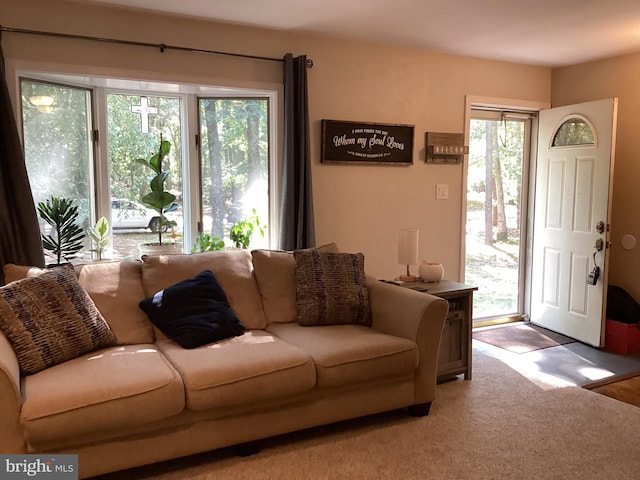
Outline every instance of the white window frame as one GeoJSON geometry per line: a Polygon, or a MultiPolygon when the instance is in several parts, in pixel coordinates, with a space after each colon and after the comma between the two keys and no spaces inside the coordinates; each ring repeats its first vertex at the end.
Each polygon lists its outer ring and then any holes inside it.
{"type": "Polygon", "coordinates": [[[107,138],[106,93],[122,93],[170,96],[181,98],[181,113],[185,122],[183,133],[183,206],[184,216],[183,249],[188,254],[197,234],[198,222],[201,218],[201,203],[198,197],[202,195],[199,171],[199,157],[196,142],[198,131],[197,97],[260,97],[268,99],[269,104],[268,199],[269,203],[268,238],[270,248],[277,245],[279,229],[279,203],[282,165],[279,160],[283,138],[283,86],[279,84],[253,82],[235,85],[218,86],[177,82],[155,81],[147,78],[148,73],[140,72],[111,72],[107,75],[80,73],[74,68],[62,65],[38,65],[28,62],[6,60],[7,77],[15,79],[13,85],[9,85],[17,124],[21,125],[20,77],[91,89],[93,101],[92,110],[94,128],[100,132],[98,142],[94,142],[93,168],[95,203],[91,213],[93,221],[103,215],[107,216],[110,212],[107,138]],[[142,80],[130,80],[138,77],[142,80]]]}

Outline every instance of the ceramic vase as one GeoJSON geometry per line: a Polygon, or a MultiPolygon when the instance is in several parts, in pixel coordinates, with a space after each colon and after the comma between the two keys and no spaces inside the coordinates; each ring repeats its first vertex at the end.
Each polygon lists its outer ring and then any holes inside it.
{"type": "Polygon", "coordinates": [[[442,265],[443,264],[431,262],[423,261],[419,266],[419,275],[422,280],[426,282],[437,282],[441,280],[444,276],[444,269],[442,265]]]}

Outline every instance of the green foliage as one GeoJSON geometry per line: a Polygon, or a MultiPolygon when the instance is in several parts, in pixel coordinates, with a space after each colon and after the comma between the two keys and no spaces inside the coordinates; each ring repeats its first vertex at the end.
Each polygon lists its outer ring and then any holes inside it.
{"type": "Polygon", "coordinates": [[[39,202],[37,208],[40,217],[46,221],[53,229],[52,234],[48,235],[42,235],[42,240],[43,248],[51,252],[56,259],[56,265],[62,265],[62,259],[68,261],[83,248],[84,233],[81,227],[77,224],[78,212],[78,208],[72,201],[65,198],[55,197],[51,197],[43,202],[39,202]]]}
{"type": "Polygon", "coordinates": [[[234,243],[237,248],[247,249],[250,244],[251,237],[255,229],[264,238],[266,227],[261,224],[254,208],[253,213],[244,220],[240,220],[231,227],[230,238],[234,243]]]}
{"type": "Polygon", "coordinates": [[[483,202],[476,200],[468,200],[467,203],[467,211],[484,211],[484,202],[483,202]]]}
{"type": "Polygon", "coordinates": [[[268,127],[269,123],[268,100],[264,99],[232,98],[204,98],[199,100],[199,112],[201,128],[201,164],[203,196],[203,205],[206,211],[212,212],[212,235],[223,236],[226,222],[233,224],[240,219],[238,212],[244,196],[256,181],[266,179],[268,168],[268,127]]]}
{"type": "Polygon", "coordinates": [[[141,164],[152,170],[154,174],[149,181],[150,192],[141,197],[141,202],[146,206],[157,211],[159,215],[158,230],[159,239],[157,244],[162,245],[162,234],[167,228],[177,226],[176,222],[166,218],[165,213],[175,211],[178,207],[176,201],[176,196],[165,190],[165,184],[170,172],[167,170],[163,170],[163,162],[165,157],[169,154],[171,146],[170,142],[163,139],[161,134],[160,141],[157,153],[147,160],[142,158],[136,159],[136,162],[141,164]]]}
{"type": "Polygon", "coordinates": [[[196,238],[191,253],[194,253],[210,251],[216,251],[224,249],[225,245],[224,240],[217,237],[213,237],[207,233],[200,233],[196,238]]]}
{"type": "Polygon", "coordinates": [[[133,200],[141,197],[149,186],[142,166],[134,162],[136,158],[146,157],[149,152],[157,149],[157,139],[161,132],[166,140],[170,141],[172,148],[172,155],[165,168],[171,172],[166,184],[166,190],[182,192],[182,178],[180,152],[182,152],[180,118],[180,100],[176,98],[156,96],[147,96],[150,105],[158,109],[158,113],[149,116],[149,134],[141,134],[141,122],[140,115],[132,112],[130,107],[141,104],[141,95],[128,95],[110,92],[107,96],[108,146],[111,197],[133,200]]]}
{"type": "Polygon", "coordinates": [[[110,236],[109,231],[109,223],[105,217],[101,217],[92,228],[87,229],[87,232],[94,246],[94,248],[90,250],[96,254],[98,260],[102,260],[102,255],[108,245],[110,236]]]}

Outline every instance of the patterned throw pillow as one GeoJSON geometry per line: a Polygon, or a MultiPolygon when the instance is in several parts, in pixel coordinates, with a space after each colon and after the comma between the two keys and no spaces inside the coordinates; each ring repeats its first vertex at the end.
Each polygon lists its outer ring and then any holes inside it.
{"type": "Polygon", "coordinates": [[[0,329],[12,345],[17,356],[22,375],[30,375],[88,352],[111,345],[116,339],[109,326],[79,283],[73,270],[69,268],[56,268],[35,277],[18,280],[0,288],[0,329]]]}
{"type": "Polygon", "coordinates": [[[353,324],[371,325],[371,319],[369,297],[365,278],[363,254],[337,253],[310,249],[294,251],[296,288],[296,303],[298,314],[298,323],[305,326],[320,325],[353,324]]]}

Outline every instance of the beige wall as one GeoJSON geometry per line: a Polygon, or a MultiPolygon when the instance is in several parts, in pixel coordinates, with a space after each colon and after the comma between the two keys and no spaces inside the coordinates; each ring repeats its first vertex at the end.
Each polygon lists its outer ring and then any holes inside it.
{"type": "MultiPolygon", "coordinates": [[[[447,278],[457,279],[460,267],[463,166],[434,166],[424,164],[424,135],[426,131],[445,132],[464,132],[465,95],[502,98],[549,103],[551,69],[481,60],[384,46],[362,44],[307,35],[211,23],[185,18],[169,17],[52,0],[1,0],[3,13],[2,26],[45,30],[187,46],[275,57],[291,52],[295,55],[306,54],[316,64],[309,72],[310,118],[312,129],[313,182],[318,243],[336,241],[342,250],[365,252],[368,272],[388,279],[401,273],[402,267],[397,264],[397,238],[400,227],[411,226],[420,228],[420,258],[443,262],[447,278]],[[333,165],[320,164],[320,122],[322,118],[415,125],[414,165],[408,167],[333,165]],[[435,200],[435,186],[439,183],[449,184],[449,200],[435,200]]],[[[36,61],[49,68],[64,65],[67,70],[104,75],[118,75],[193,83],[249,85],[281,81],[281,64],[179,52],[160,53],[151,49],[27,36],[6,33],[3,40],[4,55],[13,62],[36,61]]]]}
{"type": "Polygon", "coordinates": [[[640,189],[637,182],[640,178],[640,155],[638,145],[640,117],[640,54],[632,54],[574,66],[554,69],[552,73],[552,105],[556,106],[614,97],[619,98],[611,230],[611,249],[609,282],[623,287],[638,300],[640,300],[640,189]],[[633,235],[639,243],[633,250],[624,250],[621,245],[622,236],[633,235]]]}

